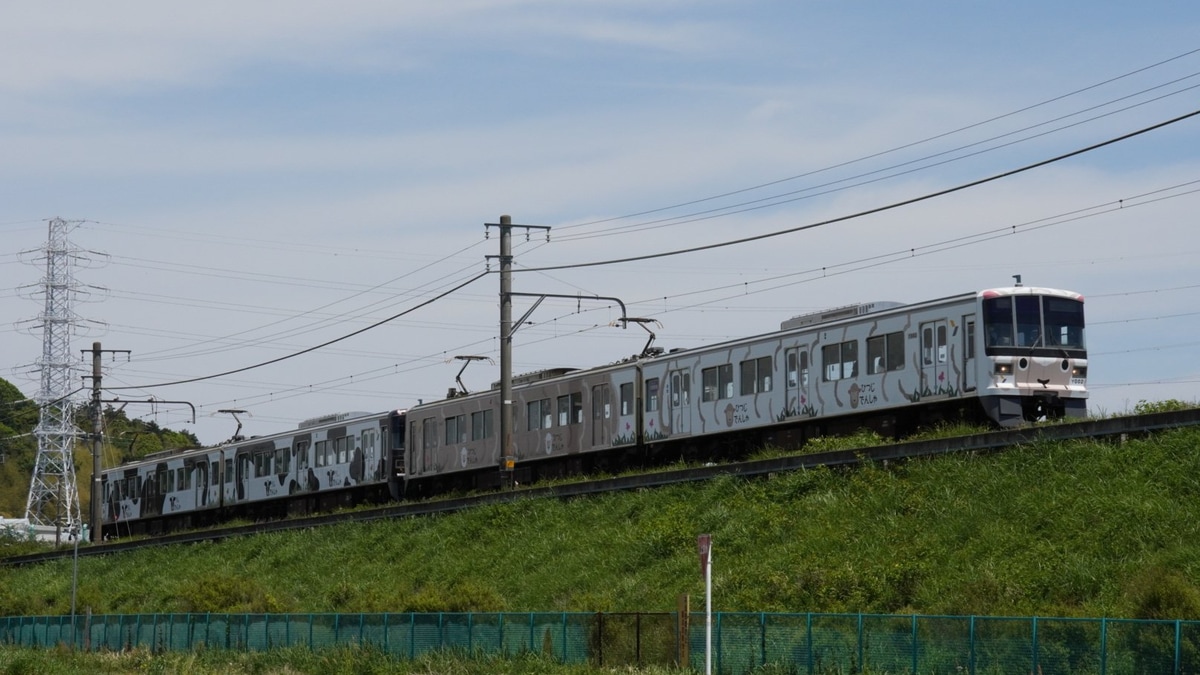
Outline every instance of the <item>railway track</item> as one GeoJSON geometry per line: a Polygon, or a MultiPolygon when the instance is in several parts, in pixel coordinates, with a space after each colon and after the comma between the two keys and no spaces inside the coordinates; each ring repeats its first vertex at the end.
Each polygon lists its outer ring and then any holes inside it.
{"type": "MultiPolygon", "coordinates": [[[[400,503],[376,508],[166,535],[150,538],[108,542],[80,547],[77,553],[80,557],[109,555],[154,546],[220,541],[224,539],[297,529],[308,529],[343,523],[447,514],[485,505],[541,498],[569,498],[707,480],[724,475],[752,478],[783,472],[824,467],[852,466],[861,462],[894,461],[964,452],[995,452],[1032,443],[1145,435],[1164,430],[1200,425],[1200,407],[1186,410],[1024,428],[971,435],[749,461],[693,468],[661,471],[625,476],[435,500],[400,503]]],[[[67,546],[55,550],[0,559],[0,564],[11,566],[31,565],[76,556],[74,547],[67,546]]]]}

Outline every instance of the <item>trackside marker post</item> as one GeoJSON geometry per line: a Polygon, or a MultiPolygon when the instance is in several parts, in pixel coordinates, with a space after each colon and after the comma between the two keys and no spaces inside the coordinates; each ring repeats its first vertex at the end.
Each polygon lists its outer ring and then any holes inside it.
{"type": "Polygon", "coordinates": [[[712,543],[710,534],[698,535],[697,545],[701,568],[705,583],[706,642],[705,653],[705,675],[712,675],[712,584],[711,580],[712,568],[712,543]]]}

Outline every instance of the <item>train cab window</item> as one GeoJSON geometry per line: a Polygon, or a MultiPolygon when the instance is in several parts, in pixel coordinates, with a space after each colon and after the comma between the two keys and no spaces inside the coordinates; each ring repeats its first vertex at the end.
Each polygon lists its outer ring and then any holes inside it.
{"type": "Polygon", "coordinates": [[[634,399],[633,398],[633,383],[622,383],[619,388],[619,395],[620,415],[625,416],[633,414],[634,399]]]}
{"type": "Polygon", "coordinates": [[[650,378],[645,381],[645,396],[646,394],[645,409],[646,412],[655,412],[659,410],[660,382],[659,378],[650,378]]]}
{"type": "Polygon", "coordinates": [[[834,381],[857,377],[857,342],[853,340],[836,344],[822,346],[822,356],[824,367],[824,381],[834,381]]]}
{"type": "Polygon", "coordinates": [[[493,411],[489,409],[471,413],[471,436],[472,440],[480,440],[492,437],[493,433],[493,411]]]}
{"type": "Polygon", "coordinates": [[[983,311],[986,330],[986,346],[1013,346],[1013,305],[1011,297],[985,298],[983,305],[983,311]]]}
{"type": "Polygon", "coordinates": [[[905,364],[904,341],[904,332],[895,332],[884,335],[873,336],[867,339],[867,350],[868,374],[876,374],[903,369],[905,364]]]}
{"type": "Polygon", "coordinates": [[[770,356],[756,358],[740,362],[741,388],[741,395],[749,395],[771,391],[772,360],[770,356]]]}

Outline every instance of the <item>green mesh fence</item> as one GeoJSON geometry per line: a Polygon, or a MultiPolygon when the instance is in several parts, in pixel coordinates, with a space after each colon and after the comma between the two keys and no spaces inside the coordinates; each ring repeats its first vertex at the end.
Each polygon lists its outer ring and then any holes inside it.
{"type": "MultiPolygon", "coordinates": [[[[1043,675],[1127,675],[1200,673],[1200,622],[1026,617],[978,617],[835,614],[719,613],[712,615],[713,671],[722,675],[742,675],[770,665],[796,675],[855,673],[978,675],[1032,673],[1043,675]]],[[[0,644],[48,648],[65,644],[92,651],[149,650],[157,652],[209,648],[258,651],[298,645],[316,650],[342,645],[368,645],[407,659],[429,652],[446,651],[468,655],[537,652],[563,662],[614,666],[685,665],[701,673],[705,667],[706,630],[704,614],[646,613],[553,613],[297,614],[155,614],[19,617],[0,618],[0,644]]]]}

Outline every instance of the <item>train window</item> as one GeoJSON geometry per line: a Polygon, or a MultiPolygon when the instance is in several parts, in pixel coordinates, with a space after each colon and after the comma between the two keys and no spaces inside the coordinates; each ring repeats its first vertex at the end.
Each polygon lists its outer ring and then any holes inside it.
{"type": "Polygon", "coordinates": [[[771,388],[771,376],[773,367],[771,356],[742,361],[740,365],[741,381],[741,395],[748,395],[769,392],[771,388]]]}
{"type": "Polygon", "coordinates": [[[579,424],[583,422],[583,394],[576,393],[558,397],[558,426],[564,426],[571,424],[579,424]]]}
{"type": "Polygon", "coordinates": [[[983,316],[987,339],[986,346],[1011,346],[1013,342],[1013,305],[1011,297],[987,298],[983,303],[983,316]]]}
{"type": "MultiPolygon", "coordinates": [[[[538,399],[527,403],[527,430],[537,430],[543,428],[549,428],[549,425],[543,425],[543,403],[547,409],[549,408],[549,399],[542,400],[538,399]]],[[[546,414],[550,414],[548,410],[546,414]]]]}
{"type": "Polygon", "coordinates": [[[489,409],[471,413],[471,436],[472,440],[479,440],[489,438],[493,435],[493,411],[489,409]]]}
{"type": "Polygon", "coordinates": [[[964,352],[966,360],[974,358],[976,354],[975,341],[975,321],[972,319],[964,319],[964,352]]]}
{"type": "Polygon", "coordinates": [[[796,388],[798,385],[798,358],[796,350],[788,350],[786,357],[786,386],[789,388],[796,388]]]}
{"type": "Polygon", "coordinates": [[[353,436],[344,436],[335,440],[335,445],[337,452],[337,463],[343,464],[349,461],[349,456],[353,449],[353,436]]]}
{"type": "Polygon", "coordinates": [[[634,403],[633,394],[633,383],[622,383],[619,388],[620,408],[620,415],[625,416],[633,414],[633,407],[634,403]]]}
{"type": "Polygon", "coordinates": [[[437,448],[436,440],[437,434],[436,418],[430,417],[422,419],[422,449],[426,451],[431,451],[437,448]]]}
{"type": "Polygon", "coordinates": [[[291,453],[289,448],[276,449],[275,456],[275,472],[279,474],[287,474],[290,470],[291,453]]]}
{"type": "Polygon", "coordinates": [[[566,396],[559,396],[557,399],[558,423],[559,426],[565,426],[571,423],[570,412],[570,395],[566,396]]]}
{"type": "Polygon", "coordinates": [[[857,376],[857,341],[854,340],[822,347],[822,355],[824,366],[824,381],[830,381],[852,378],[857,376]]]}
{"type": "Polygon", "coordinates": [[[903,369],[905,364],[904,351],[904,336],[902,331],[875,336],[867,339],[868,374],[876,374],[903,369]]]}
{"type": "Polygon", "coordinates": [[[1084,337],[1084,327],[1083,304],[1077,300],[1065,298],[1044,297],[1044,320],[1046,332],[1047,346],[1059,346],[1068,348],[1081,349],[1085,348],[1084,337]]]}
{"type": "Polygon", "coordinates": [[[191,474],[186,467],[181,467],[178,471],[177,482],[179,491],[190,489],[191,485],[191,474]]]}
{"type": "Polygon", "coordinates": [[[659,400],[660,382],[658,378],[651,378],[646,380],[645,384],[646,400],[645,404],[646,408],[646,412],[654,412],[659,410],[659,400]]]}
{"type": "Polygon", "coordinates": [[[315,446],[315,466],[318,468],[325,466],[326,462],[326,450],[328,442],[323,440],[321,441],[316,441],[315,446]]]}
{"type": "Polygon", "coordinates": [[[466,417],[465,414],[454,416],[444,418],[445,428],[445,441],[446,445],[454,445],[465,441],[466,437],[466,417]]]}
{"type": "Polygon", "coordinates": [[[702,370],[702,402],[709,402],[717,400],[719,392],[717,381],[717,368],[707,368],[702,370]]]}
{"type": "Polygon", "coordinates": [[[230,483],[234,482],[233,462],[232,458],[230,458],[225,460],[225,464],[224,468],[225,474],[225,482],[230,483]]]}
{"type": "Polygon", "coordinates": [[[724,364],[717,367],[702,369],[702,402],[708,402],[733,397],[733,368],[731,364],[724,364]]]}
{"type": "Polygon", "coordinates": [[[209,485],[217,485],[220,483],[219,478],[219,472],[220,462],[213,460],[210,465],[210,476],[209,485]]]}

